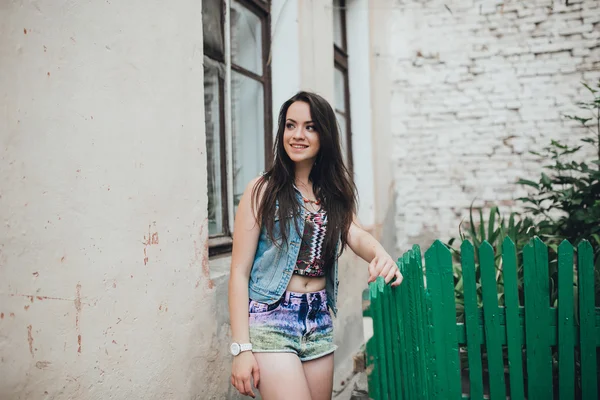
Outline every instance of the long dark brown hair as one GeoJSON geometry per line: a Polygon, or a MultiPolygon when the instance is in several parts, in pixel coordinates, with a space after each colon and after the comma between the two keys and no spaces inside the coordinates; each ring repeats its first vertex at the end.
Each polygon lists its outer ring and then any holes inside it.
{"type": "MultiPolygon", "coordinates": [[[[295,176],[295,165],[286,152],[283,143],[288,108],[295,102],[300,101],[309,104],[311,118],[315,129],[319,136],[320,148],[309,176],[316,199],[320,201],[327,214],[328,222],[322,252],[326,266],[330,266],[332,261],[340,255],[347,244],[349,230],[357,205],[356,187],[349,171],[344,163],[340,142],[340,135],[334,111],[328,102],[317,94],[301,91],[285,102],[279,111],[277,136],[274,145],[275,158],[271,167],[255,185],[252,196],[257,218],[266,229],[269,239],[278,245],[287,243],[287,232],[292,221],[296,221],[301,213],[301,205],[298,201],[294,190],[295,176]],[[274,238],[275,212],[277,201],[279,206],[277,213],[280,223],[280,237],[274,238]],[[342,241],[338,253],[335,249],[339,237],[342,241]]],[[[300,230],[296,224],[296,231],[300,230]]]]}

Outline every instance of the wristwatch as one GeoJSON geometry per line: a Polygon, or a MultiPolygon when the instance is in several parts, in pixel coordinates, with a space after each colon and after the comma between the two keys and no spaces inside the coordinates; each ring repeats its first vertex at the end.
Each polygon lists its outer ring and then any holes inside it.
{"type": "Polygon", "coordinates": [[[252,349],[252,344],[250,343],[241,344],[234,342],[230,345],[230,351],[233,356],[236,356],[245,351],[251,351],[252,349]]]}

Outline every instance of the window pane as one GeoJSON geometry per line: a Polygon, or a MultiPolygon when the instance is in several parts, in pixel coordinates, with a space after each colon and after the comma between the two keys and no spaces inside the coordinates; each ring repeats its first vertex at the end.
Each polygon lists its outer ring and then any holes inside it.
{"type": "Polygon", "coordinates": [[[336,111],[336,115],[340,128],[340,142],[342,149],[343,157],[345,165],[348,167],[348,158],[347,156],[349,151],[348,146],[347,139],[348,137],[346,116],[336,111]]]}
{"type": "Polygon", "coordinates": [[[202,15],[203,33],[204,49],[209,51],[216,57],[222,60],[224,56],[223,27],[223,0],[204,0],[202,3],[202,15]]]}
{"type": "Polygon", "coordinates": [[[262,24],[260,18],[234,0],[231,4],[231,51],[233,63],[259,75],[262,75],[262,24]]]}
{"type": "Polygon", "coordinates": [[[219,84],[218,71],[216,67],[205,64],[204,69],[204,91],[205,123],[207,152],[208,192],[208,209],[209,235],[216,235],[224,233],[223,218],[223,199],[222,194],[221,155],[221,138],[220,113],[219,84]]]}
{"type": "Polygon", "coordinates": [[[345,51],[343,44],[342,21],[342,14],[343,12],[340,0],[334,0],[333,4],[334,34],[334,44],[345,51]]]}
{"type": "Polygon", "coordinates": [[[345,77],[343,72],[340,69],[336,68],[334,70],[334,91],[335,109],[340,111],[345,112],[345,77]]]}
{"type": "Polygon", "coordinates": [[[232,100],[233,174],[234,206],[237,207],[241,196],[248,182],[264,171],[265,141],[263,84],[232,70],[232,100]]]}

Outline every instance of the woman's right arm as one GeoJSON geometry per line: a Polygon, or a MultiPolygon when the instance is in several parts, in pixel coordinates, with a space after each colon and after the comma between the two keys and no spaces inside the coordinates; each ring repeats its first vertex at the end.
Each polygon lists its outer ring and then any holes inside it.
{"type": "MultiPolygon", "coordinates": [[[[252,267],[260,233],[260,225],[257,221],[253,205],[252,194],[255,186],[260,178],[256,178],[249,183],[240,200],[235,218],[231,267],[229,283],[229,306],[232,340],[238,343],[250,343],[249,332],[249,316],[248,311],[249,299],[248,288],[250,272],[252,267]]],[[[231,382],[241,394],[255,397],[249,377],[253,376],[255,388],[259,383],[259,372],[258,365],[251,351],[245,351],[234,357],[232,367],[231,382]]]]}

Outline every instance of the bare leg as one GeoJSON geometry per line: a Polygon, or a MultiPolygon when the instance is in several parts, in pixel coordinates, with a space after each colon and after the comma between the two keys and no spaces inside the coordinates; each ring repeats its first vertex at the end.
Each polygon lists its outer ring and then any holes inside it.
{"type": "Polygon", "coordinates": [[[311,394],[312,400],[330,400],[332,396],[333,384],[334,362],[334,356],[332,352],[331,354],[309,361],[303,363],[304,372],[311,394]]]}
{"type": "Polygon", "coordinates": [[[291,400],[312,400],[308,384],[304,374],[303,366],[297,355],[292,353],[253,353],[258,363],[260,376],[258,389],[263,400],[278,400],[282,399],[291,400]]]}

